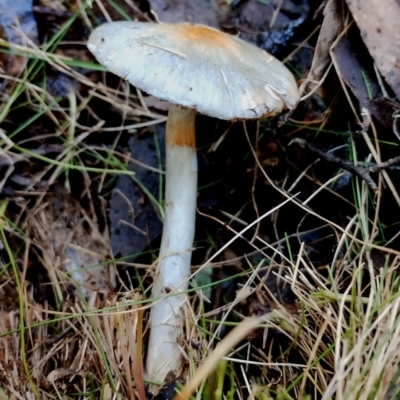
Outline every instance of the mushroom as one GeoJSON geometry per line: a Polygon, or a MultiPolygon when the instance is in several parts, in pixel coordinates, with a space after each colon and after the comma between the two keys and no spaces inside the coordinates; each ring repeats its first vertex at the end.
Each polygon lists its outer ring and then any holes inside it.
{"type": "Polygon", "coordinates": [[[136,87],[160,99],[172,103],[168,116],[166,134],[166,165],[165,216],[159,260],[152,290],[152,297],[164,299],[153,304],[150,320],[150,335],[146,367],[147,379],[163,383],[167,376],[178,373],[182,359],[179,344],[181,338],[188,284],[194,235],[197,188],[197,164],[195,142],[195,117],[197,112],[224,120],[236,120],[255,119],[276,115],[286,108],[291,109],[298,103],[299,95],[294,77],[282,63],[266,52],[233,36],[205,26],[187,23],[171,24],[162,24],[135,22],[111,22],[103,25],[94,30],[89,39],[88,47],[100,63],[117,75],[126,79],[136,87]]]}

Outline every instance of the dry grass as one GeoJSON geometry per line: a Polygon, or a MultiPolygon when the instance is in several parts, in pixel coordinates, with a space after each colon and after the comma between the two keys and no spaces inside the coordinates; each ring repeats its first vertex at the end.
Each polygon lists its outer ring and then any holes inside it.
{"type": "MultiPolygon", "coordinates": [[[[264,349],[254,346],[250,341],[242,345],[240,355],[235,351],[225,357],[230,363],[240,365],[243,372],[242,377],[230,369],[238,385],[235,389],[243,396],[253,396],[257,398],[304,398],[306,392],[313,398],[365,399],[383,398],[395,390],[398,377],[399,348],[399,256],[373,249],[372,239],[363,231],[372,221],[360,221],[365,210],[361,208],[342,232],[332,226],[338,241],[333,263],[317,270],[310,262],[303,246],[295,258],[295,265],[287,259],[287,266],[280,265],[271,257],[269,265],[279,267],[282,281],[291,287],[298,298],[296,307],[285,306],[277,302],[271,306],[274,310],[267,325],[289,338],[293,350],[282,348],[280,357],[272,358],[275,338],[264,349]],[[294,363],[290,358],[290,351],[294,351],[301,362],[294,363]],[[246,370],[250,367],[254,368],[248,380],[246,370]]],[[[92,291],[87,302],[67,293],[68,285],[75,283],[63,272],[62,263],[54,266],[52,254],[58,246],[49,249],[49,236],[37,234],[43,231],[43,221],[48,221],[48,232],[51,232],[51,218],[45,220],[39,211],[27,225],[31,230],[18,235],[31,238],[30,243],[15,259],[10,252],[10,264],[4,264],[0,295],[3,304],[0,331],[0,351],[1,385],[12,399],[44,398],[144,398],[142,339],[145,328],[143,317],[146,307],[139,293],[115,293],[104,291],[92,291]],[[34,248],[40,248],[42,256],[39,261],[48,267],[51,289],[59,295],[59,309],[55,310],[44,303],[39,305],[33,298],[33,287],[24,283],[24,273],[27,269],[28,255],[34,253],[34,248]],[[16,262],[20,266],[17,281],[15,276],[16,262]]],[[[191,368],[182,375],[187,381],[203,362],[208,353],[215,345],[215,336],[198,329],[205,323],[195,294],[191,298],[194,308],[188,310],[187,342],[181,345],[191,368]],[[191,346],[193,342],[199,343],[196,350],[191,346]]],[[[225,307],[226,316],[233,307],[254,292],[269,305],[272,298],[256,268],[247,273],[248,278],[234,302],[225,307]]],[[[11,228],[3,220],[3,226],[7,228],[3,240],[11,236],[11,228]]],[[[367,189],[362,184],[363,195],[367,195],[367,189]]],[[[8,252],[9,244],[5,241],[5,247],[8,252]]]]}

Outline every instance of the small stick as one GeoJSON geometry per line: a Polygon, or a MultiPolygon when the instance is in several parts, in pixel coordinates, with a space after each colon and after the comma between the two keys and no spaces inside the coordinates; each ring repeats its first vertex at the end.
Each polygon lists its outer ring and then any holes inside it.
{"type": "Polygon", "coordinates": [[[370,174],[379,172],[385,169],[392,169],[396,170],[398,169],[396,165],[400,163],[400,156],[393,158],[379,164],[371,165],[367,167],[359,166],[353,164],[352,162],[341,159],[331,154],[322,151],[310,143],[303,139],[297,138],[293,139],[291,143],[295,143],[304,148],[306,148],[326,161],[331,164],[337,165],[342,168],[352,173],[357,175],[366,182],[371,189],[375,192],[378,192],[378,187],[375,182],[371,177],[370,174]]]}

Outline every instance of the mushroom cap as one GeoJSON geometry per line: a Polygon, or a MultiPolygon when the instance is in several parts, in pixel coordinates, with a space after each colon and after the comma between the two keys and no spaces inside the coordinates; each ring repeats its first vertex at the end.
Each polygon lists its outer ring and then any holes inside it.
{"type": "Polygon", "coordinates": [[[113,22],[102,25],[94,30],[89,39],[88,47],[100,63],[117,75],[126,79],[136,87],[160,99],[188,108],[196,109],[200,113],[225,120],[252,119],[275,115],[287,108],[292,109],[299,100],[298,88],[292,73],[278,60],[266,52],[238,38],[206,26],[186,23],[172,24],[163,24],[136,22],[113,22]]]}

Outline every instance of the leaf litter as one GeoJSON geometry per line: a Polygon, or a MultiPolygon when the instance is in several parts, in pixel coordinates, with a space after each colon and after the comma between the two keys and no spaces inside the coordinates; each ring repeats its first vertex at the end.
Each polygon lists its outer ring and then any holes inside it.
{"type": "Polygon", "coordinates": [[[400,10],[398,2],[391,0],[367,0],[362,2],[358,2],[353,0],[345,0],[360,31],[363,40],[377,66],[398,99],[400,96],[400,33],[398,29],[398,23],[400,16],[400,10]]]}

